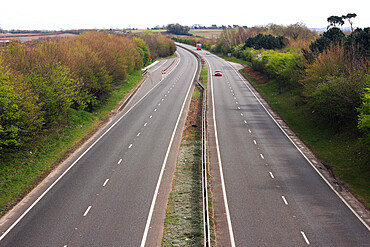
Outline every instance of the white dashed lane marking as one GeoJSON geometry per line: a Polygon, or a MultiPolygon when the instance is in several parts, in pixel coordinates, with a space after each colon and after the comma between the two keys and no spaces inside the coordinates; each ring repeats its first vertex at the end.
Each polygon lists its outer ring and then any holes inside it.
{"type": "Polygon", "coordinates": [[[89,206],[86,210],[84,214],[83,213],[84,218],[88,213],[92,207],[93,206],[89,206]]]}
{"type": "Polygon", "coordinates": [[[310,243],[306,235],[303,231],[301,231],[301,235],[302,235],[307,245],[310,245],[310,243]]]}
{"type": "Polygon", "coordinates": [[[110,179],[106,179],[104,183],[103,182],[103,187],[105,187],[109,180],[110,179]]]}
{"type": "Polygon", "coordinates": [[[286,198],[284,197],[286,196],[281,196],[286,206],[287,204],[288,206],[288,202],[286,198]]]}

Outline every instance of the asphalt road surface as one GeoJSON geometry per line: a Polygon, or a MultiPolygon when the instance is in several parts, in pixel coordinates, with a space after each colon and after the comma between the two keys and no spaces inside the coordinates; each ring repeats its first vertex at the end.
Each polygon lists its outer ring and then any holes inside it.
{"type": "MultiPolygon", "coordinates": [[[[174,161],[170,164],[169,154],[178,152],[178,147],[173,147],[175,136],[180,135],[182,131],[181,122],[187,112],[186,103],[191,97],[197,61],[193,55],[179,48],[178,53],[178,58],[161,62],[151,68],[152,74],[117,118],[98,135],[94,143],[83,150],[83,154],[71,161],[68,170],[40,200],[30,208],[26,214],[8,231],[1,229],[3,233],[0,246],[130,246],[151,245],[150,239],[147,238],[159,185],[166,166],[174,166],[174,161]],[[172,72],[162,73],[170,64],[172,72]]],[[[8,220],[8,226],[19,218],[8,220]]],[[[160,207],[165,208],[166,204],[160,207]]],[[[29,201],[38,199],[34,198],[29,201]]]]}
{"type": "Polygon", "coordinates": [[[248,84],[228,62],[204,51],[197,51],[209,64],[211,76],[208,83],[211,92],[209,96],[213,102],[209,107],[213,112],[215,137],[217,152],[212,154],[218,162],[220,177],[219,183],[223,190],[221,197],[216,194],[213,199],[215,204],[220,203],[214,200],[224,200],[222,212],[215,212],[215,215],[225,215],[226,228],[227,234],[221,234],[217,235],[220,224],[216,221],[216,240],[222,246],[370,246],[370,233],[368,229],[351,211],[319,175],[273,120],[245,84],[248,84]],[[223,71],[223,76],[217,77],[213,75],[216,69],[223,71]]]}

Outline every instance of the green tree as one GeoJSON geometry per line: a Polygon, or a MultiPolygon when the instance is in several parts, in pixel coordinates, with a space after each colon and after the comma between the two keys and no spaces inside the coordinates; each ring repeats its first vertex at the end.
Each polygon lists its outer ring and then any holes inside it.
{"type": "Polygon", "coordinates": [[[15,76],[10,69],[2,65],[2,61],[0,59],[0,157],[2,153],[10,152],[13,149],[24,145],[34,136],[38,133],[43,123],[43,119],[40,107],[40,103],[38,103],[38,97],[30,87],[26,78],[19,76],[15,76]]]}
{"type": "Polygon", "coordinates": [[[312,64],[317,56],[327,50],[332,46],[339,45],[341,45],[345,39],[345,34],[338,28],[334,27],[323,33],[323,35],[319,38],[312,42],[309,46],[309,50],[305,49],[302,49],[302,52],[308,64],[312,64]]]}
{"type": "Polygon", "coordinates": [[[344,24],[343,17],[335,16],[331,16],[327,18],[327,20],[329,24],[327,27],[327,29],[330,29],[328,28],[332,26],[336,27],[336,25],[342,26],[344,24]]]}
{"type": "Polygon", "coordinates": [[[255,37],[248,38],[248,39],[245,43],[245,47],[251,47],[255,49],[263,49],[261,48],[268,49],[281,49],[285,47],[289,42],[289,40],[282,36],[274,37],[273,35],[269,34],[270,35],[265,35],[260,33],[255,37]]]}
{"type": "Polygon", "coordinates": [[[339,129],[345,127],[353,128],[356,124],[358,118],[356,109],[361,106],[361,99],[360,97],[363,84],[361,79],[348,77],[344,75],[338,76],[328,76],[325,82],[319,83],[312,95],[310,103],[312,107],[320,118],[321,118],[327,123],[339,129]]]}
{"type": "Polygon", "coordinates": [[[177,23],[175,24],[171,24],[167,25],[167,31],[170,33],[178,35],[190,35],[189,32],[190,28],[187,26],[183,26],[177,23]]]}
{"type": "Polygon", "coordinates": [[[349,13],[346,15],[342,15],[342,19],[344,19],[348,20],[349,23],[351,27],[351,31],[353,32],[354,31],[353,28],[353,21],[351,19],[356,17],[358,15],[354,13],[349,13]]]}
{"type": "Polygon", "coordinates": [[[137,49],[142,57],[144,66],[149,64],[149,63],[151,56],[150,51],[147,45],[143,39],[137,37],[133,37],[134,40],[137,45],[137,49]]]}

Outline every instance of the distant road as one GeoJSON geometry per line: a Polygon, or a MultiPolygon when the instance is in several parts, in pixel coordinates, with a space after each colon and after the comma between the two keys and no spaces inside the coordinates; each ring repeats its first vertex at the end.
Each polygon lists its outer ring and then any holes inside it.
{"type": "MultiPolygon", "coordinates": [[[[80,152],[84,154],[69,162],[73,166],[29,211],[3,238],[0,242],[0,246],[139,246],[144,243],[148,245],[158,242],[158,232],[162,231],[163,225],[156,211],[164,212],[167,202],[161,198],[162,193],[166,199],[168,194],[162,192],[158,185],[170,188],[173,174],[165,172],[174,168],[180,141],[182,127],[193,88],[192,82],[198,63],[193,55],[179,48],[178,57],[172,66],[173,72],[162,75],[162,70],[170,64],[162,61],[150,69],[153,73],[119,116],[96,137],[97,141],[80,152]],[[166,184],[160,183],[162,174],[166,184]],[[158,194],[158,200],[154,201],[158,194]]],[[[7,222],[7,228],[3,225],[0,230],[5,233],[11,223],[7,222]]],[[[14,222],[15,218],[9,220],[14,222]]]]}
{"type": "Polygon", "coordinates": [[[210,152],[213,192],[213,204],[215,208],[216,230],[216,241],[222,246],[329,246],[370,246],[370,232],[325,182],[313,168],[272,119],[248,87],[248,84],[230,64],[217,56],[201,51],[199,52],[209,64],[211,76],[208,83],[210,100],[209,109],[210,152]],[[212,76],[216,70],[222,70],[224,76],[218,77],[212,76]]]}

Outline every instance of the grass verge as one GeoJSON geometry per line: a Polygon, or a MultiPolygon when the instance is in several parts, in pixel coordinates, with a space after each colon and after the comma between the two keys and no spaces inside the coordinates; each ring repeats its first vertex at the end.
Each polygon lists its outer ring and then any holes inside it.
{"type": "Polygon", "coordinates": [[[111,96],[104,105],[92,113],[80,110],[69,109],[68,119],[61,119],[57,127],[53,132],[47,131],[40,135],[38,141],[26,150],[19,150],[16,152],[8,155],[0,160],[0,215],[3,215],[15,205],[53,169],[57,165],[72,151],[92,133],[108,118],[111,112],[124,97],[141,79],[141,71],[138,71],[128,77],[127,81],[112,92],[111,96]]]}
{"type": "Polygon", "coordinates": [[[200,73],[199,80],[205,88],[207,88],[208,80],[208,69],[206,65],[205,66],[205,62],[202,58],[201,62],[202,64],[201,72],[200,73]]]}
{"type": "Polygon", "coordinates": [[[246,77],[268,102],[273,109],[279,114],[298,136],[301,140],[305,142],[318,158],[333,168],[335,173],[345,184],[364,204],[368,208],[370,208],[370,166],[370,152],[365,145],[359,142],[358,137],[352,133],[345,132],[341,133],[336,133],[324,124],[316,121],[308,106],[304,104],[299,96],[294,91],[286,91],[279,94],[276,83],[273,80],[266,83],[260,84],[252,77],[246,73],[246,68],[240,71],[246,77]]]}

